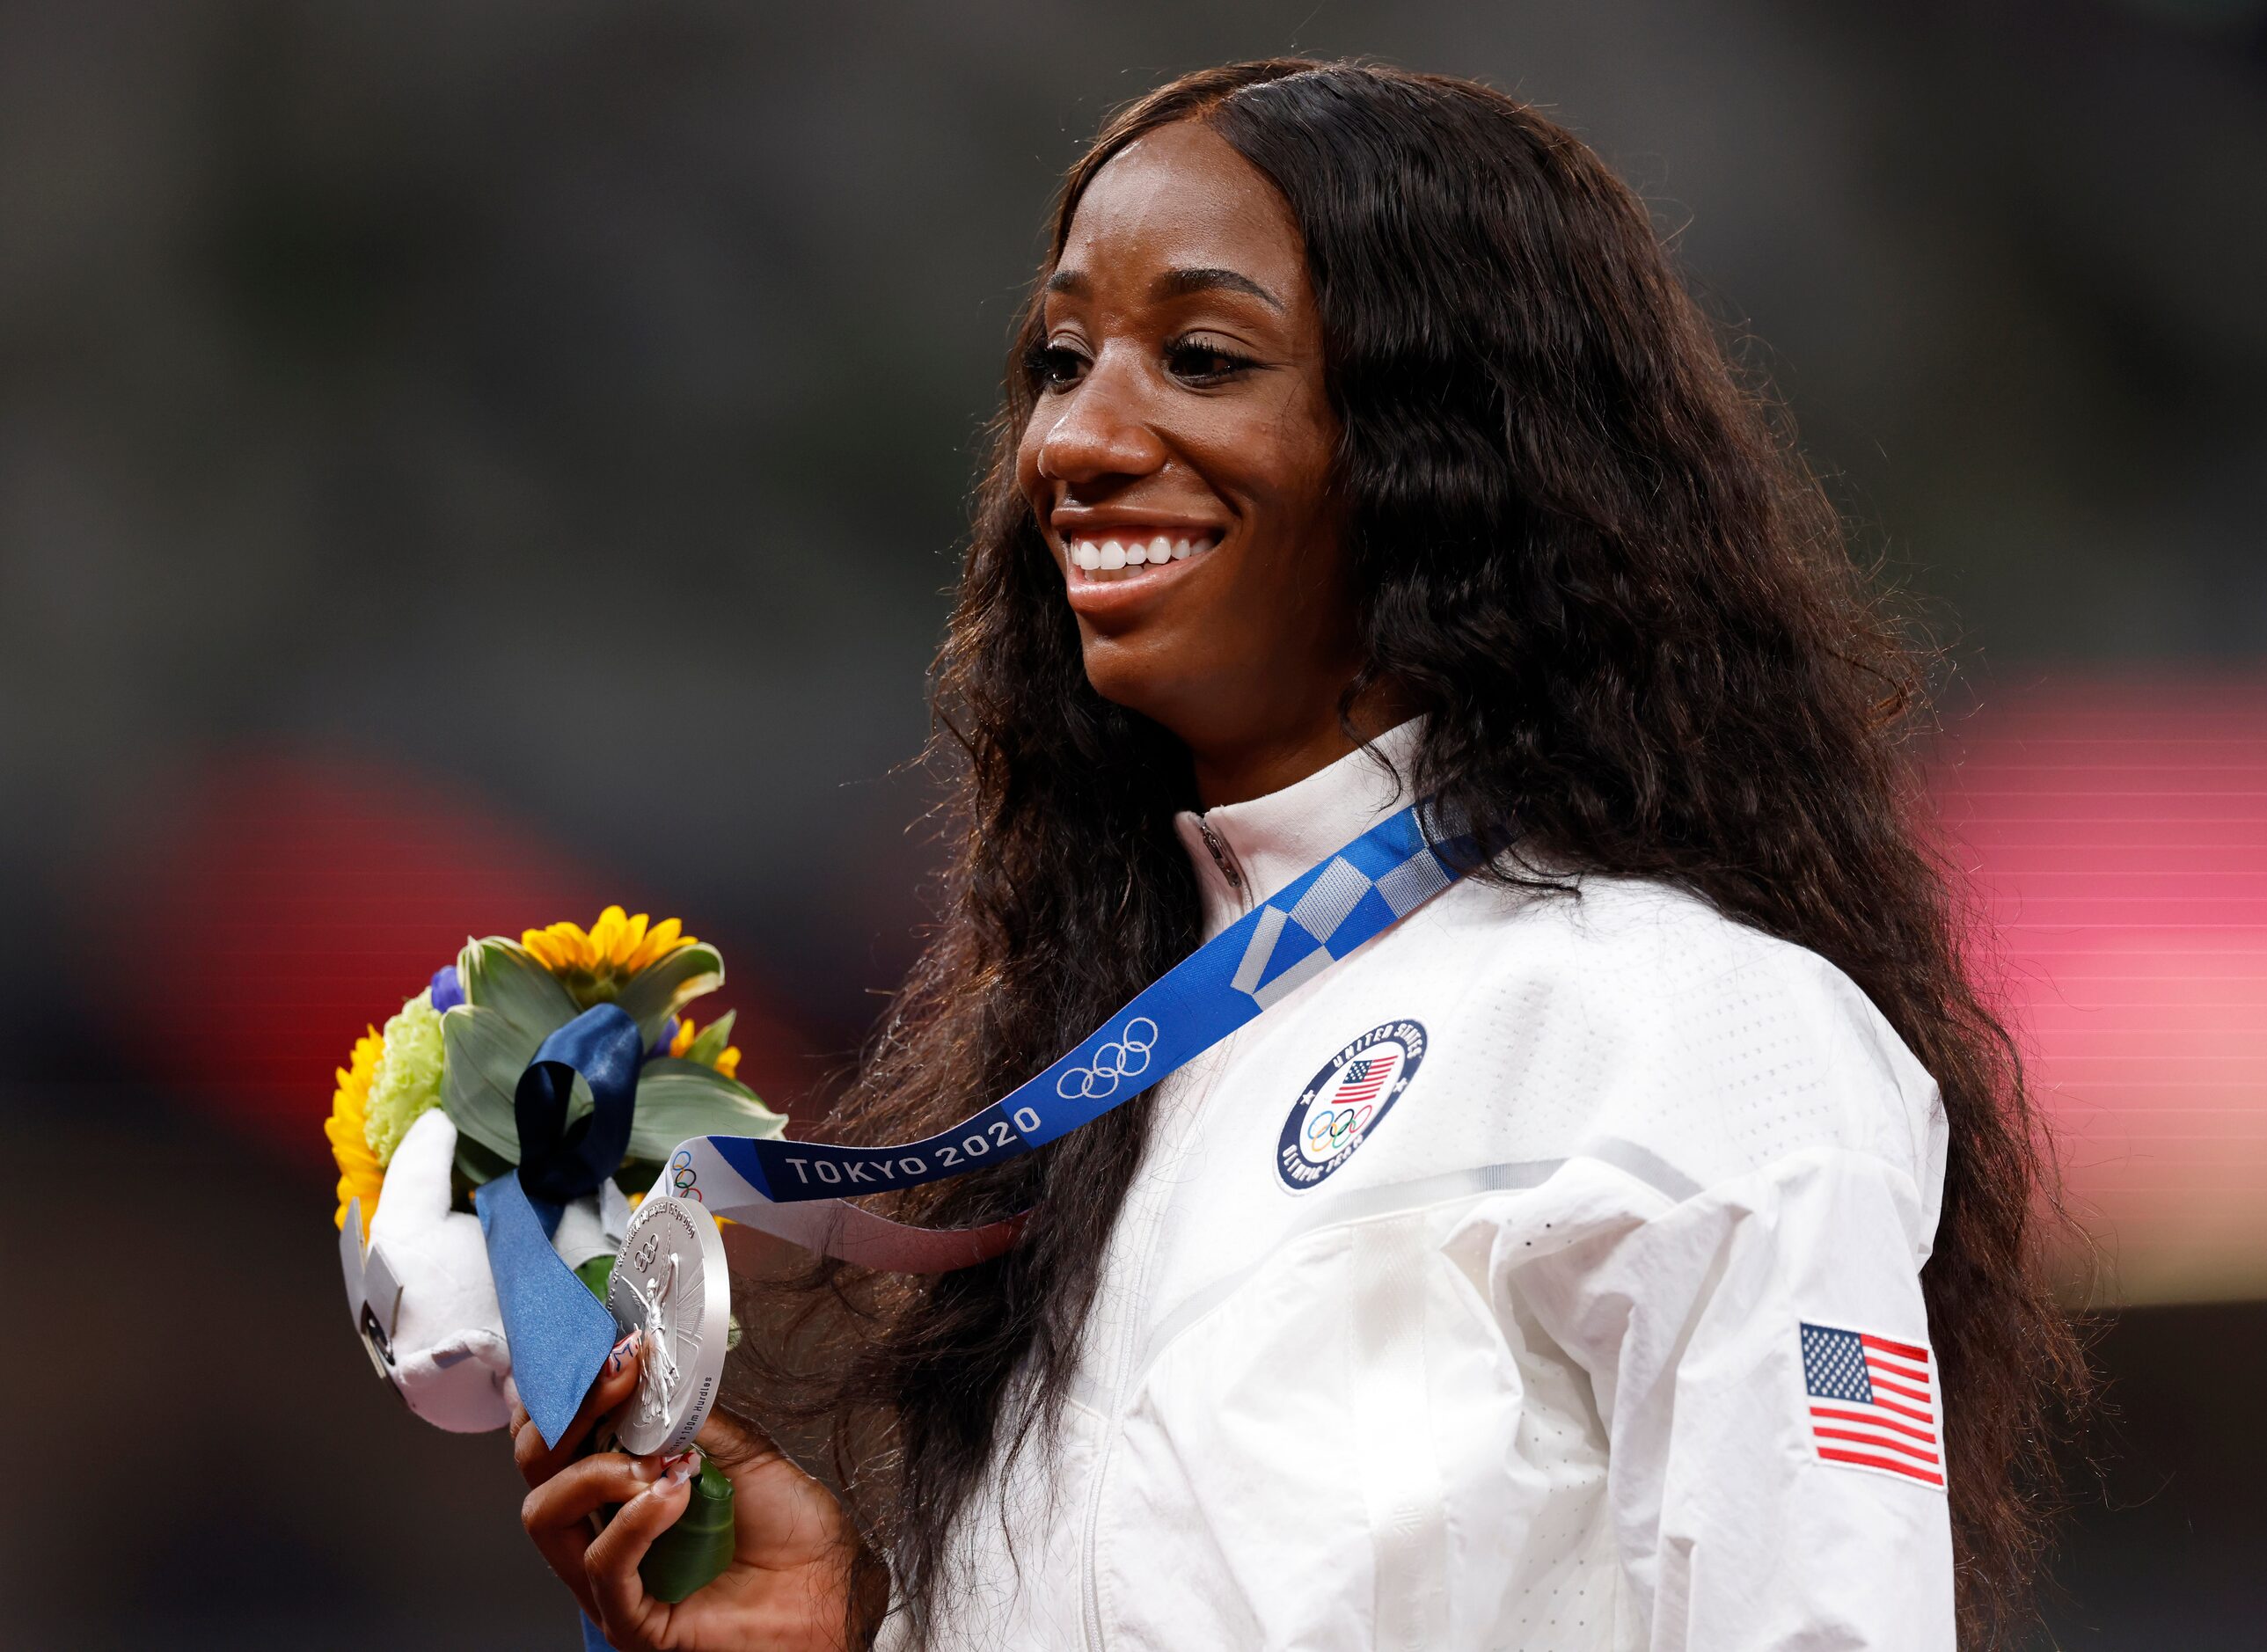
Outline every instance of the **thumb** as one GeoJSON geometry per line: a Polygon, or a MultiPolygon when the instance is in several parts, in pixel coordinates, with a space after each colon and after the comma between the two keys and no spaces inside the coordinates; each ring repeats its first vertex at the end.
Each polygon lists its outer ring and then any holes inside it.
{"type": "Polygon", "coordinates": [[[458,1134],[456,1126],[437,1105],[419,1117],[400,1143],[389,1164],[370,1234],[373,1245],[390,1233],[406,1234],[437,1225],[451,1213],[451,1170],[458,1134]]]}

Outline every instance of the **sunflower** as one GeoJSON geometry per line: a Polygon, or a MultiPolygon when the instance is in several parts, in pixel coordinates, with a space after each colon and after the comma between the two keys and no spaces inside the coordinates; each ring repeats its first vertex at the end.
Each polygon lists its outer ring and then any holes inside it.
{"type": "Polygon", "coordinates": [[[359,1195],[362,1202],[360,1213],[365,1241],[385,1178],[383,1171],[366,1138],[366,1116],[370,1089],[384,1048],[384,1039],[372,1026],[354,1046],[349,1068],[337,1070],[333,1113],[324,1127],[340,1171],[334,1225],[342,1230],[348,1203],[359,1195]]]}
{"type": "Polygon", "coordinates": [[[611,997],[611,992],[591,988],[615,987],[677,950],[697,943],[682,933],[680,922],[673,917],[649,927],[647,914],[627,917],[620,906],[608,906],[588,932],[574,923],[564,921],[522,934],[522,946],[574,993],[578,1002],[611,997]]]}
{"type": "MultiPolygon", "coordinates": [[[[676,1032],[671,1040],[667,1053],[670,1056],[681,1059],[686,1058],[700,1032],[692,1018],[686,1016],[678,1021],[676,1032]]],[[[723,1077],[736,1079],[741,1052],[737,1047],[727,1046],[708,1064],[723,1077]]]]}

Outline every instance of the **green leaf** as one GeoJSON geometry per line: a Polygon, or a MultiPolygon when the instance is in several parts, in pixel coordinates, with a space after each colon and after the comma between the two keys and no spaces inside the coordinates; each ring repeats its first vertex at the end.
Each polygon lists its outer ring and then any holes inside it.
{"type": "Polygon", "coordinates": [[[698,1034],[688,1047],[685,1059],[713,1068],[729,1043],[737,1012],[728,1010],[698,1034]]]}
{"type": "Polygon", "coordinates": [[[473,1208],[470,1197],[472,1190],[510,1172],[515,1167],[510,1161],[459,1131],[452,1171],[453,1208],[468,1211],[473,1208]]]}
{"type": "Polygon", "coordinates": [[[693,943],[673,951],[623,982],[614,1002],[637,1022],[642,1041],[650,1046],[671,1016],[693,999],[716,989],[723,984],[724,970],[720,952],[705,943],[693,943]]]}
{"type": "Polygon", "coordinates": [[[441,1018],[445,1055],[441,1103],[461,1133],[515,1165],[520,1157],[512,1103],[518,1079],[545,1035],[525,1031],[495,1010],[466,1006],[451,1009],[441,1018]]]}
{"type": "Polygon", "coordinates": [[[459,971],[467,1002],[473,1007],[495,1012],[522,1032],[532,1034],[537,1042],[578,1014],[578,1006],[565,987],[525,950],[499,936],[468,942],[459,955],[459,971]]]}
{"type": "Polygon", "coordinates": [[[602,1303],[607,1301],[615,1259],[613,1255],[601,1255],[588,1259],[574,1269],[576,1274],[602,1303]]]}
{"type": "Polygon", "coordinates": [[[627,1157],[664,1164],[679,1142],[699,1135],[717,1134],[773,1137],[782,1133],[786,1119],[767,1108],[743,1084],[693,1062],[664,1057],[649,1061],[642,1071],[627,1157]]]}

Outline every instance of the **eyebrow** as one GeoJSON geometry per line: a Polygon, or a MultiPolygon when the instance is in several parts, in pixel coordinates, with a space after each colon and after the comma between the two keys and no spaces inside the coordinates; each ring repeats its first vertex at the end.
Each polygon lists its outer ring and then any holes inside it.
{"type": "MultiPolygon", "coordinates": [[[[1280,313],[1285,311],[1285,304],[1260,284],[1235,271],[1215,268],[1177,268],[1163,273],[1151,285],[1152,299],[1164,299],[1191,296],[1207,291],[1229,290],[1256,297],[1280,313]]],[[[1083,274],[1075,270],[1059,270],[1045,283],[1046,291],[1075,297],[1090,296],[1090,283],[1083,274]]]]}

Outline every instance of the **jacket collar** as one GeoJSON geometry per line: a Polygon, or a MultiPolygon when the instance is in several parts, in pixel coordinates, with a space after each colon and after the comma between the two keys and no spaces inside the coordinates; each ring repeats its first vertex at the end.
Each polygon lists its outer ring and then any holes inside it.
{"type": "Polygon", "coordinates": [[[1196,871],[1201,893],[1204,937],[1208,940],[1332,853],[1412,800],[1401,781],[1422,731],[1422,719],[1412,718],[1380,735],[1368,749],[1358,749],[1290,786],[1249,801],[1175,815],[1174,828],[1196,871]]]}

